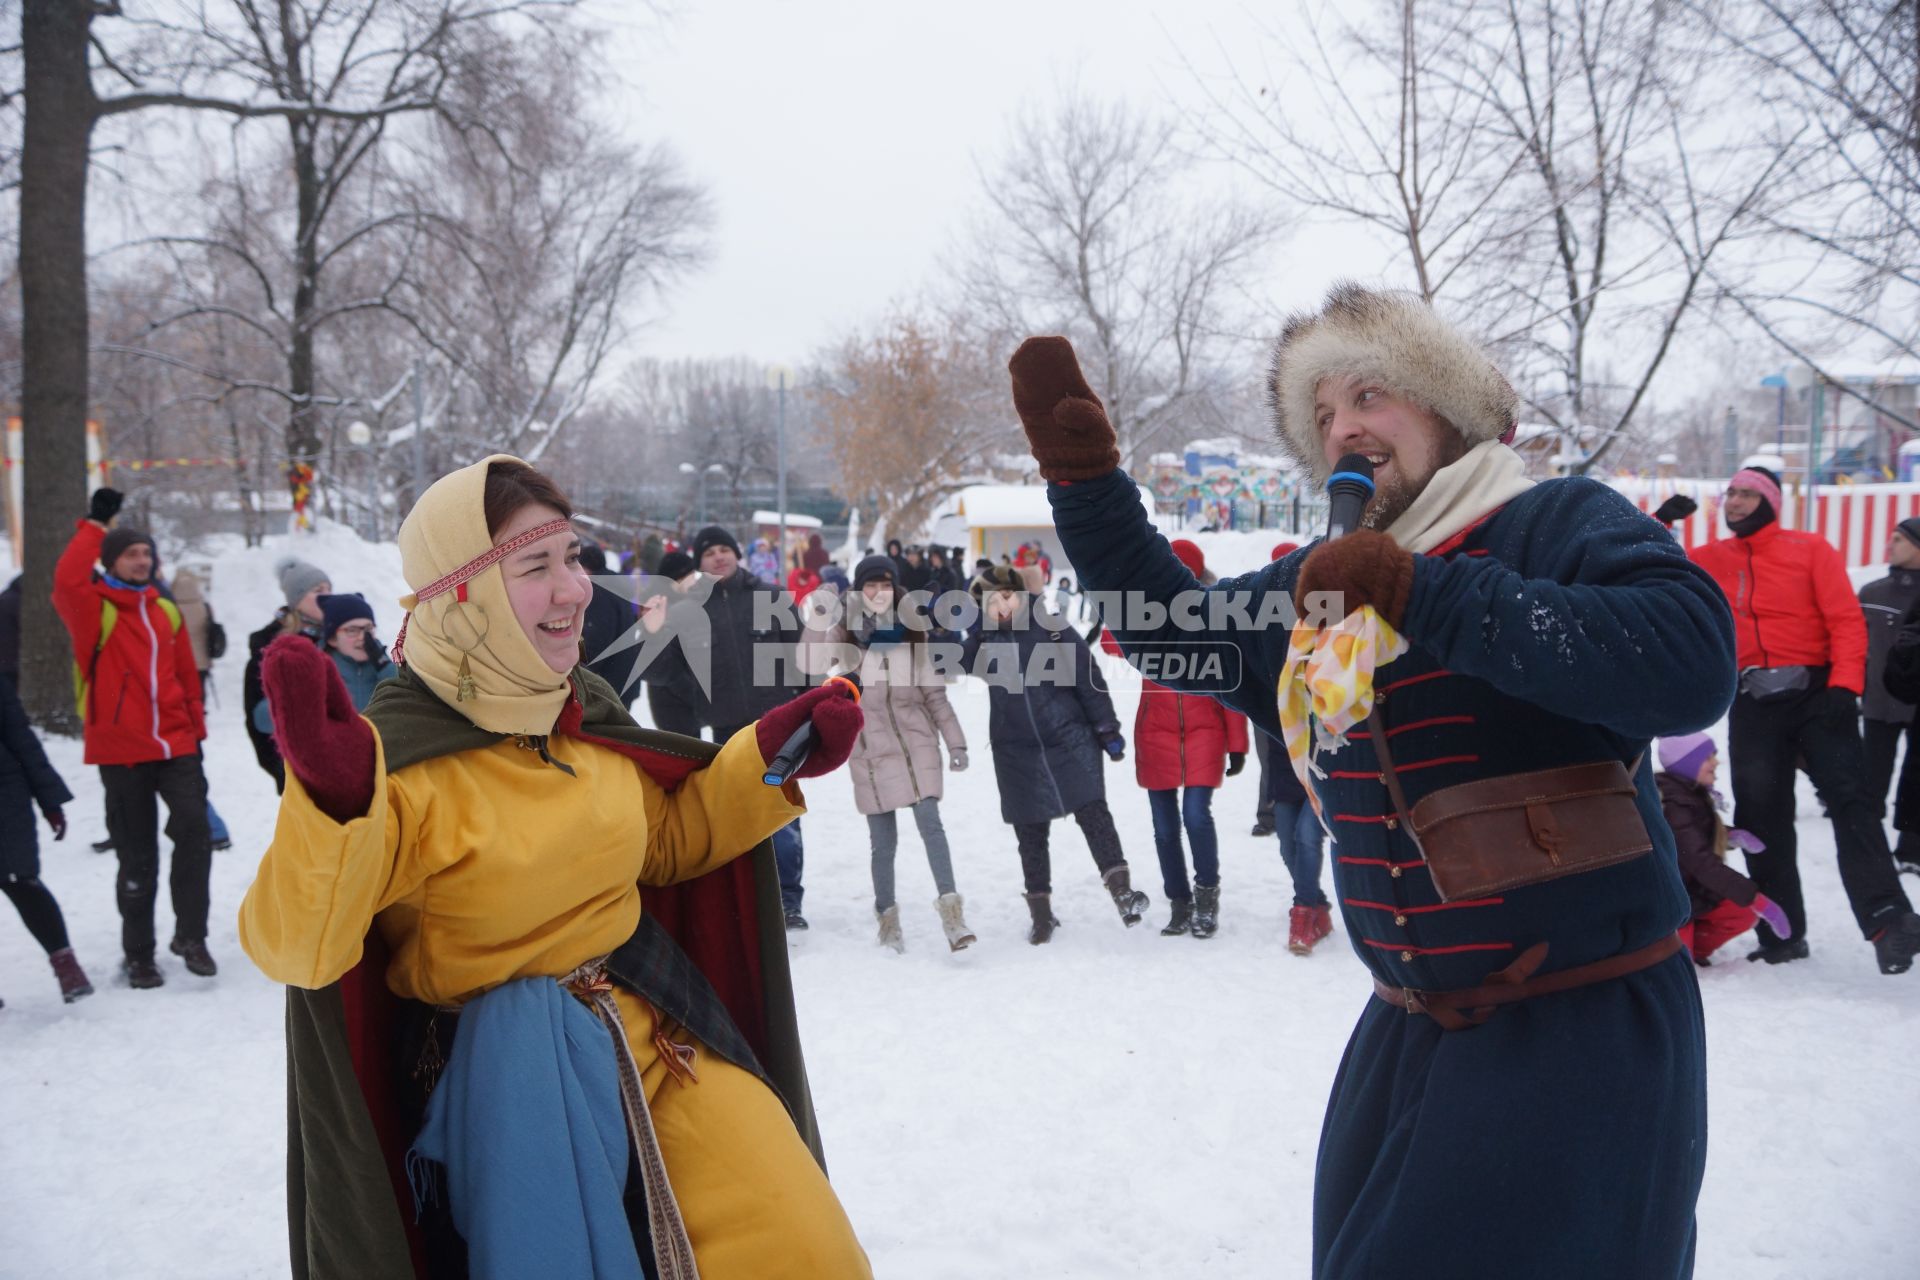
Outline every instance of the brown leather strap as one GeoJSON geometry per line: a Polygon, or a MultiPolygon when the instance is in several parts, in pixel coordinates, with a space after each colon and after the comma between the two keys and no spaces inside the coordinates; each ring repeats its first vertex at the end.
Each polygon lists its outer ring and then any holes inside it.
{"type": "Polygon", "coordinates": [[[1381,770],[1380,776],[1388,791],[1400,825],[1424,857],[1424,849],[1420,847],[1419,834],[1414,826],[1405,794],[1394,764],[1387,740],[1387,728],[1378,710],[1378,698],[1369,712],[1368,723],[1376,758],[1381,770]]]}
{"type": "Polygon", "coordinates": [[[1489,976],[1484,985],[1440,993],[1393,986],[1374,978],[1375,996],[1410,1013],[1426,1013],[1446,1030],[1458,1030],[1484,1023],[1499,1006],[1545,995],[1556,994],[1624,976],[1662,962],[1683,948],[1677,933],[1641,948],[1538,977],[1533,976],[1547,956],[1548,944],[1541,942],[1527,949],[1513,963],[1489,976]]]}

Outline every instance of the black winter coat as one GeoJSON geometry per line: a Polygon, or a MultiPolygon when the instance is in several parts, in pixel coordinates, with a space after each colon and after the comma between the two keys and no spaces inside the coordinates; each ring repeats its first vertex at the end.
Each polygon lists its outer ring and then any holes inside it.
{"type": "Polygon", "coordinates": [[[0,591],[0,682],[16,686],[19,664],[21,587],[23,577],[16,576],[4,591],[0,591]]]}
{"type": "Polygon", "coordinates": [[[1728,865],[1720,855],[1724,833],[1708,789],[1664,771],[1655,776],[1665,818],[1672,829],[1679,868],[1697,916],[1728,900],[1749,907],[1758,891],[1752,881],[1728,865]]]}
{"type": "Polygon", "coordinates": [[[19,698],[11,686],[0,681],[0,881],[32,879],[39,874],[37,812],[71,803],[72,794],[49,762],[27,718],[19,698]]]}
{"type": "Polygon", "coordinates": [[[637,612],[633,604],[620,594],[596,583],[585,615],[582,637],[582,655],[588,669],[611,685],[624,704],[631,701],[638,690],[628,686],[638,652],[638,646],[629,646],[610,656],[603,656],[636,622],[637,612]]]}
{"type": "Polygon", "coordinates": [[[1884,676],[1888,655],[1896,640],[1903,618],[1920,598],[1920,570],[1893,569],[1887,576],[1868,584],[1860,590],[1859,597],[1868,633],[1868,653],[1864,691],[1861,700],[1861,714],[1866,719],[1909,725],[1914,718],[1914,699],[1895,698],[1885,685],[1884,676]]]}
{"type": "Polygon", "coordinates": [[[704,642],[687,633],[681,633],[679,663],[709,662],[707,724],[720,732],[731,732],[761,717],[765,712],[797,695],[806,686],[798,667],[796,649],[801,627],[783,591],[764,583],[743,567],[714,585],[704,604],[710,631],[704,642]]]}
{"type": "Polygon", "coordinates": [[[964,669],[988,682],[990,702],[989,734],[1003,820],[1011,824],[1042,822],[1066,816],[1105,797],[1103,739],[1119,735],[1119,722],[1084,638],[1058,618],[1024,608],[1008,627],[973,630],[961,650],[964,669]]]}
{"type": "Polygon", "coordinates": [[[243,721],[260,767],[274,779],[277,791],[284,791],[284,765],[271,734],[260,731],[255,724],[254,708],[266,699],[261,674],[262,657],[266,647],[283,632],[287,609],[278,609],[270,622],[248,636],[249,657],[243,673],[243,721]]]}

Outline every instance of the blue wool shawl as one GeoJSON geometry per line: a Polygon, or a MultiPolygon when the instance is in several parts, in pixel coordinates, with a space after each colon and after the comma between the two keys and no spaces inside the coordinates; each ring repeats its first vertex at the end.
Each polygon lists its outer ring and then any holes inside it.
{"type": "Polygon", "coordinates": [[[477,1278],[538,1276],[641,1280],[643,1271],[622,1199],[629,1166],[628,1137],[609,1029],[551,978],[525,978],[495,988],[465,1005],[449,1062],[427,1105],[424,1124],[407,1159],[417,1200],[424,1200],[429,1182],[423,1160],[445,1165],[451,1217],[468,1248],[469,1273],[477,1278]]]}

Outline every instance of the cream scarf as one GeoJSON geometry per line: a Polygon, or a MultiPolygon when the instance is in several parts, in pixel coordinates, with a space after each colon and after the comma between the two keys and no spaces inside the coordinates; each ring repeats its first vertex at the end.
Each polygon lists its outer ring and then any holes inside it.
{"type": "Polygon", "coordinates": [[[513,461],[509,455],[494,455],[439,479],[422,494],[397,533],[404,576],[413,591],[398,602],[409,611],[399,657],[441,700],[482,729],[493,733],[541,736],[550,733],[569,694],[569,676],[552,671],[528,638],[510,606],[500,564],[492,564],[464,583],[464,590],[447,590],[422,602],[419,593],[493,549],[483,508],[487,468],[495,461],[513,461]]]}
{"type": "Polygon", "coordinates": [[[1524,475],[1524,463],[1516,451],[1496,440],[1480,442],[1455,462],[1438,470],[1418,497],[1386,531],[1404,548],[1416,554],[1426,553],[1532,487],[1533,482],[1524,475]]]}

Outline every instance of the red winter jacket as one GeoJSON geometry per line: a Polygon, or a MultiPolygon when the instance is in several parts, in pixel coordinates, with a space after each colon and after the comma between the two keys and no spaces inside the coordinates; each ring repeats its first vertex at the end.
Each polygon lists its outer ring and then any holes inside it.
{"type": "Polygon", "coordinates": [[[1747,538],[1729,537],[1692,550],[1691,557],[1714,578],[1729,601],[1736,626],[1738,667],[1830,666],[1829,685],[1863,693],[1868,643],[1863,615],[1841,556],[1825,539],[1814,533],[1784,529],[1772,522],[1747,538]]]}
{"type": "MultiPolygon", "coordinates": [[[[1177,693],[1151,681],[1143,681],[1132,742],[1138,785],[1147,790],[1164,790],[1190,786],[1219,787],[1223,781],[1227,754],[1249,751],[1247,717],[1204,695],[1177,693]]],[[[1116,655],[1122,652],[1110,632],[1102,632],[1101,648],[1116,655]]]]}
{"type": "Polygon", "coordinates": [[[55,568],[53,602],[72,639],[74,660],[83,678],[92,671],[84,718],[85,764],[128,765],[195,754],[205,736],[201,685],[190,639],[184,627],[175,629],[152,585],[136,590],[111,587],[93,572],[106,529],[84,519],[55,568]],[[113,603],[117,612],[114,626],[98,654],[104,603],[113,603]]]}

